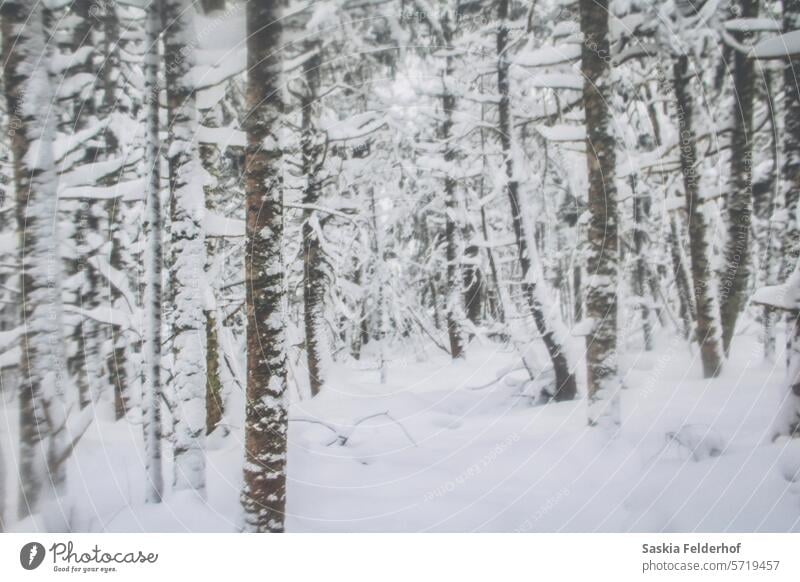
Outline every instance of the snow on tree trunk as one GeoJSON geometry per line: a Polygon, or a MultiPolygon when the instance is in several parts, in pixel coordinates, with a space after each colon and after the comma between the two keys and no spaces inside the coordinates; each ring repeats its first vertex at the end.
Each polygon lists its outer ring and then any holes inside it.
{"type": "Polygon", "coordinates": [[[753,303],[780,310],[788,313],[788,319],[792,326],[787,332],[787,362],[786,389],[787,393],[781,404],[781,410],[776,419],[774,428],[776,432],[775,437],[781,436],[800,437],[800,262],[798,262],[786,282],[780,285],[762,287],[756,291],[752,298],[753,303]]]}
{"type": "MultiPolygon", "coordinates": [[[[749,55],[737,50],[734,54],[733,79],[734,98],[733,125],[730,159],[730,190],[727,200],[727,237],[720,293],[723,348],[728,355],[738,317],[744,306],[750,272],[750,256],[751,250],[750,235],[753,204],[752,179],[753,119],[756,71],[754,61],[749,55]]],[[[741,18],[755,18],[758,14],[758,0],[740,0],[741,18]]],[[[753,33],[736,34],[738,41],[744,44],[753,37],[753,33]]]]}
{"type": "Polygon", "coordinates": [[[667,219],[669,223],[668,242],[678,298],[679,306],[679,313],[683,326],[683,335],[688,340],[691,336],[696,318],[696,314],[689,276],[686,266],[686,260],[680,243],[681,239],[678,222],[684,213],[676,211],[670,213],[667,219]]]}
{"type": "Polygon", "coordinates": [[[711,250],[708,238],[708,227],[700,192],[696,139],[693,121],[694,108],[691,93],[693,77],[689,74],[689,60],[687,55],[681,55],[675,58],[673,65],[673,83],[676,99],[677,116],[681,147],[679,148],[680,162],[688,210],[690,256],[692,276],[694,287],[696,316],[696,339],[700,347],[704,378],[716,377],[721,371],[723,354],[720,334],[719,311],[716,284],[709,260],[711,250]]]}
{"type": "MultiPolygon", "coordinates": [[[[71,54],[80,57],[77,65],[67,70],[59,83],[63,87],[75,84],[85,78],[94,79],[89,86],[71,97],[64,106],[68,112],[63,131],[74,136],[97,121],[95,115],[95,83],[97,78],[94,63],[94,34],[96,15],[90,14],[91,0],[75,0],[71,6],[72,39],[70,48],[71,54]]],[[[75,228],[76,257],[70,262],[70,279],[77,281],[76,298],[77,308],[91,312],[100,306],[100,283],[96,272],[90,265],[90,259],[102,248],[101,225],[103,210],[101,203],[86,200],[75,203],[71,218],[75,228]]],[[[74,328],[73,336],[76,346],[71,365],[78,387],[81,407],[85,407],[98,397],[102,389],[104,372],[101,354],[101,330],[97,321],[84,316],[74,328]]],[[[83,164],[95,162],[100,157],[91,144],[77,141],[69,145],[76,150],[71,157],[77,160],[75,166],[66,163],[67,167],[58,168],[62,172],[68,172],[83,164]]]]}
{"type": "Polygon", "coordinates": [[[55,134],[55,117],[51,112],[54,96],[47,68],[40,65],[51,58],[44,22],[45,11],[37,0],[9,1],[2,5],[4,56],[4,76],[8,113],[14,123],[11,148],[13,154],[18,226],[20,237],[20,302],[22,327],[19,396],[20,420],[18,474],[21,487],[18,510],[20,519],[39,511],[45,501],[63,493],[65,485],[66,397],[68,379],[62,334],[61,275],[62,266],[58,252],[57,187],[52,146],[55,134]]]}
{"type": "Polygon", "coordinates": [[[580,25],[583,36],[581,69],[584,79],[583,91],[586,128],[586,145],[589,189],[588,206],[589,210],[586,297],[586,315],[592,322],[592,328],[587,338],[587,380],[590,425],[613,426],[620,424],[619,393],[621,382],[618,375],[617,352],[617,294],[619,271],[616,186],[614,182],[615,170],[615,141],[610,127],[611,117],[610,65],[605,55],[609,55],[608,1],[580,0],[580,25]]]}
{"type": "MultiPolygon", "coordinates": [[[[117,116],[130,114],[119,102],[118,97],[124,90],[118,81],[121,76],[120,65],[120,25],[117,10],[117,3],[113,0],[107,0],[102,3],[100,17],[102,17],[104,62],[100,72],[103,95],[99,111],[101,119],[117,116]]],[[[126,333],[121,326],[113,326],[111,330],[111,349],[105,362],[108,382],[114,389],[114,413],[117,420],[123,418],[127,412],[130,396],[128,368],[129,357],[126,333]]],[[[122,204],[116,200],[112,200],[107,203],[106,212],[110,229],[110,237],[111,247],[109,257],[111,267],[122,274],[127,271],[123,264],[124,244],[124,220],[122,204]]],[[[104,133],[105,153],[109,158],[119,155],[122,151],[120,141],[113,128],[109,127],[104,133]]],[[[110,288],[110,298],[111,306],[116,308],[117,304],[124,304],[124,296],[117,286],[112,284],[110,288]]]]}
{"type": "Polygon", "coordinates": [[[165,70],[169,139],[168,160],[170,191],[169,298],[171,312],[169,319],[172,342],[173,365],[171,387],[174,391],[173,434],[174,475],[173,484],[174,490],[193,490],[204,497],[206,485],[205,465],[206,397],[206,319],[204,311],[206,286],[205,275],[206,254],[204,221],[205,207],[203,182],[195,138],[197,130],[196,103],[191,72],[194,61],[193,20],[194,10],[189,0],[164,0],[164,24],[165,70]]]}
{"type": "MultiPolygon", "coordinates": [[[[457,183],[453,171],[453,163],[456,157],[456,145],[452,140],[453,115],[456,107],[456,97],[451,87],[454,71],[453,57],[448,54],[445,58],[445,65],[442,74],[442,92],[441,96],[442,114],[442,121],[438,129],[438,137],[444,147],[444,161],[447,169],[444,181],[446,257],[447,261],[447,298],[446,307],[448,335],[451,358],[456,359],[464,356],[464,344],[462,325],[464,319],[461,265],[457,233],[456,215],[457,211],[456,191],[457,183]]],[[[452,44],[453,34],[449,12],[440,20],[445,50],[449,51],[452,44]]]]}
{"type": "Polygon", "coordinates": [[[533,278],[532,255],[535,251],[530,230],[526,233],[524,210],[519,194],[519,183],[515,171],[512,147],[513,141],[513,129],[510,98],[509,62],[507,52],[509,27],[507,22],[509,6],[507,0],[500,0],[498,7],[498,18],[500,22],[496,39],[497,53],[497,77],[499,100],[498,111],[499,137],[503,153],[507,181],[505,187],[509,199],[512,223],[523,282],[523,292],[552,363],[555,375],[555,385],[552,397],[557,401],[571,400],[575,397],[577,390],[573,369],[569,362],[563,342],[565,338],[558,335],[543,311],[550,306],[541,301],[539,286],[546,284],[542,277],[533,278]]]}
{"type": "Polygon", "coordinates": [[[307,55],[303,65],[304,86],[301,101],[301,126],[302,171],[305,181],[303,196],[304,209],[302,231],[303,253],[303,292],[306,357],[310,388],[312,396],[320,393],[324,380],[323,362],[324,336],[324,313],[325,275],[319,237],[322,229],[317,212],[311,208],[318,204],[322,191],[321,172],[324,161],[325,139],[315,129],[315,110],[320,84],[321,47],[317,41],[309,41],[305,48],[307,55]]]}
{"type": "Polygon", "coordinates": [[[146,238],[144,275],[145,279],[144,308],[144,380],[142,406],[146,464],[146,502],[159,503],[163,496],[163,484],[161,406],[162,398],[161,371],[162,339],[162,229],[163,219],[160,197],[159,88],[158,84],[160,19],[159,10],[151,6],[146,15],[146,42],[147,51],[144,58],[144,70],[146,118],[145,164],[147,170],[144,233],[146,238]]]}
{"type": "Polygon", "coordinates": [[[282,153],[279,134],[283,105],[280,84],[282,60],[280,54],[282,35],[281,17],[283,5],[277,0],[247,3],[247,111],[245,127],[247,135],[246,162],[246,215],[245,272],[247,323],[247,387],[246,394],[244,487],[242,493],[245,532],[283,532],[284,526],[288,421],[284,299],[282,247],[283,239],[283,194],[282,153]]]}
{"type": "MultiPolygon", "coordinates": [[[[784,65],[783,104],[783,150],[784,158],[781,170],[781,184],[788,221],[784,236],[784,260],[782,273],[785,278],[791,274],[800,256],[800,224],[798,220],[798,209],[800,198],[800,54],[796,53],[786,58],[784,65]]],[[[783,31],[800,30],[800,0],[783,0],[783,31]]]]}
{"type": "MultiPolygon", "coordinates": [[[[204,307],[206,342],[206,434],[211,434],[216,428],[224,415],[224,389],[220,366],[222,354],[220,345],[217,297],[224,270],[219,263],[226,259],[219,256],[224,248],[224,239],[216,237],[206,237],[206,260],[205,271],[207,282],[207,295],[204,307]]],[[[208,213],[215,213],[221,210],[221,203],[225,196],[225,180],[223,163],[224,155],[223,147],[219,144],[204,143],[199,146],[200,159],[207,176],[204,186],[205,207],[208,213]]],[[[200,123],[203,127],[214,128],[221,128],[222,102],[199,111],[200,123]]]]}
{"type": "MultiPolygon", "coordinates": [[[[645,351],[653,351],[653,328],[647,291],[649,247],[648,231],[650,210],[650,200],[648,192],[639,192],[634,186],[633,190],[634,240],[634,246],[636,254],[634,272],[634,291],[637,297],[642,323],[644,346],[645,351]]],[[[635,184],[635,177],[631,176],[631,181],[635,184]]]]}
{"type": "Polygon", "coordinates": [[[6,492],[5,483],[6,479],[5,476],[10,473],[6,467],[2,444],[0,442],[0,533],[4,533],[6,530],[5,522],[6,508],[5,509],[6,492]]]}

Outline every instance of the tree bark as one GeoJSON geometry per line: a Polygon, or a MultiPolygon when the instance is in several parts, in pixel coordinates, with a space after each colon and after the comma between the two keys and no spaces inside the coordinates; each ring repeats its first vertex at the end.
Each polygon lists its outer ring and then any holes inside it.
{"type": "MultiPolygon", "coordinates": [[[[445,68],[442,75],[442,110],[443,120],[439,128],[438,136],[444,148],[444,161],[447,168],[444,183],[445,215],[445,231],[447,270],[447,300],[446,304],[447,326],[451,357],[455,359],[464,357],[464,344],[462,324],[464,318],[462,285],[463,279],[461,272],[459,247],[457,237],[458,228],[454,218],[457,211],[456,190],[457,184],[452,172],[452,163],[456,158],[455,145],[452,141],[453,114],[456,106],[456,97],[450,87],[454,70],[453,57],[448,54],[445,58],[445,68]]],[[[453,32],[449,13],[441,19],[442,34],[446,50],[451,50],[453,32]]]]}
{"type": "Polygon", "coordinates": [[[303,68],[305,83],[301,101],[302,129],[302,170],[306,181],[303,193],[304,210],[302,227],[304,276],[303,294],[304,308],[304,324],[307,366],[312,397],[320,392],[324,381],[322,365],[324,328],[323,314],[325,289],[325,274],[319,236],[322,227],[316,211],[310,209],[318,203],[322,193],[321,172],[324,161],[324,145],[315,127],[315,110],[320,85],[321,45],[316,41],[307,42],[306,51],[312,55],[305,61],[303,68]]]}
{"type": "Polygon", "coordinates": [[[723,353],[721,344],[718,301],[715,283],[709,260],[710,249],[708,239],[706,216],[703,211],[703,202],[700,198],[699,182],[700,178],[697,172],[697,162],[696,141],[693,119],[694,108],[691,95],[692,79],[689,75],[689,62],[686,54],[675,58],[673,65],[673,82],[676,99],[677,114],[680,137],[680,162],[688,208],[689,226],[690,257],[695,299],[696,319],[696,339],[699,345],[705,378],[715,377],[721,372],[723,353]]]}
{"type": "Polygon", "coordinates": [[[194,61],[193,6],[189,0],[164,0],[164,21],[165,72],[169,136],[168,163],[171,203],[170,207],[169,290],[173,365],[171,386],[174,390],[173,437],[174,472],[173,485],[174,490],[192,490],[205,498],[206,364],[205,270],[206,252],[204,217],[205,201],[195,136],[197,131],[196,102],[191,73],[194,61]]]}
{"type": "Polygon", "coordinates": [[[280,532],[284,530],[286,491],[286,467],[288,420],[288,407],[286,399],[286,355],[283,302],[283,180],[281,170],[282,154],[279,137],[283,107],[280,82],[283,5],[277,0],[247,3],[247,44],[248,54],[246,180],[247,209],[245,267],[247,318],[247,401],[245,424],[246,457],[242,498],[245,531],[280,532]]]}
{"type": "Polygon", "coordinates": [[[534,321],[548,352],[555,374],[555,385],[552,397],[557,401],[571,400],[576,396],[577,389],[574,373],[569,364],[566,352],[559,338],[548,322],[544,312],[545,307],[539,299],[537,285],[545,283],[541,281],[534,281],[531,272],[532,263],[531,258],[536,249],[528,242],[534,233],[525,232],[523,210],[519,195],[519,183],[515,174],[512,146],[512,131],[509,70],[510,63],[507,57],[509,0],[498,0],[498,15],[499,23],[496,41],[498,94],[500,98],[498,111],[499,115],[499,134],[505,162],[506,181],[506,189],[510,204],[512,224],[523,283],[523,292],[533,316],[534,321]]]}
{"type": "Polygon", "coordinates": [[[65,391],[66,364],[62,334],[61,275],[62,267],[59,255],[56,178],[52,145],[55,137],[55,116],[48,113],[55,97],[47,68],[40,65],[52,58],[45,24],[46,12],[37,0],[11,1],[1,4],[4,74],[8,114],[11,121],[11,143],[20,247],[20,302],[22,327],[19,396],[19,441],[18,472],[20,487],[18,514],[20,518],[39,511],[44,502],[63,493],[66,479],[64,464],[67,406],[65,391]]]}
{"type": "MultiPolygon", "coordinates": [[[[754,59],[737,49],[734,53],[733,79],[734,97],[734,122],[730,157],[731,187],[727,201],[727,237],[721,290],[721,317],[723,350],[728,354],[738,318],[744,306],[750,272],[750,256],[751,250],[750,235],[753,206],[752,185],[753,114],[754,110],[755,76],[754,59]]],[[[758,0],[740,0],[741,18],[755,18],[758,14],[758,0]]],[[[753,37],[752,33],[735,34],[738,41],[744,44],[753,37]]]]}
{"type": "Polygon", "coordinates": [[[580,0],[580,25],[584,38],[581,69],[584,79],[583,90],[587,137],[586,142],[589,189],[588,204],[589,209],[586,299],[586,316],[594,322],[587,338],[587,380],[590,425],[615,426],[620,425],[619,394],[621,383],[618,375],[617,352],[617,292],[619,276],[617,191],[614,179],[616,169],[615,141],[610,128],[611,113],[610,106],[611,100],[609,47],[608,0],[580,0]]]}
{"type": "MultiPolygon", "coordinates": [[[[788,221],[784,236],[783,248],[784,246],[782,272],[784,281],[791,274],[800,258],[800,225],[798,221],[798,202],[800,198],[800,55],[796,54],[785,59],[783,74],[784,79],[783,128],[783,148],[784,160],[781,170],[781,184],[788,221]]],[[[783,30],[787,32],[800,29],[800,0],[783,0],[783,30]]]]}
{"type": "Polygon", "coordinates": [[[142,408],[146,471],[146,487],[145,498],[148,503],[159,503],[163,496],[163,483],[161,407],[163,394],[161,380],[162,333],[162,220],[160,189],[159,91],[158,72],[160,59],[158,39],[161,33],[160,11],[152,5],[146,16],[146,43],[147,51],[144,57],[145,102],[146,110],[145,164],[147,172],[145,199],[145,221],[144,232],[147,242],[144,253],[144,275],[145,279],[144,302],[144,339],[143,343],[144,379],[142,408]]]}

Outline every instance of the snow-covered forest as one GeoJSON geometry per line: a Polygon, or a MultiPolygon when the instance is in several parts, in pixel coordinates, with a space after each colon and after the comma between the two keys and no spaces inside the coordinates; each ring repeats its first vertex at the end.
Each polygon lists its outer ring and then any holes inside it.
{"type": "Polygon", "coordinates": [[[0,175],[0,531],[100,532],[105,531],[800,531],[800,0],[1,0],[0,175]]]}

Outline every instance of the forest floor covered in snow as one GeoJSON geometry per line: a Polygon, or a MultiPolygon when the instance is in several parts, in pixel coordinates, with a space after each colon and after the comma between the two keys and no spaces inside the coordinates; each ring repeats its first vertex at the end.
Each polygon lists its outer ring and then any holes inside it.
{"type": "MultiPolygon", "coordinates": [[[[443,354],[431,354],[426,361],[398,357],[390,361],[385,385],[372,362],[333,365],[324,392],[314,399],[295,402],[291,408],[287,530],[297,532],[372,531],[800,531],[800,440],[772,442],[772,422],[780,407],[784,366],[782,353],[768,363],[755,337],[738,337],[722,376],[703,381],[699,363],[685,342],[662,337],[653,351],[623,358],[622,428],[614,439],[586,425],[586,400],[535,406],[522,388],[527,372],[517,369],[520,360],[513,350],[474,341],[465,360],[452,362],[443,354]]],[[[191,493],[168,494],[163,505],[144,505],[141,425],[130,421],[115,422],[110,418],[98,418],[79,445],[69,467],[70,497],[64,508],[65,518],[74,531],[235,531],[238,523],[243,443],[240,418],[230,414],[228,435],[219,429],[208,440],[208,501],[202,502],[191,493]]],[[[5,401],[0,426],[6,443],[16,431],[16,411],[5,401]]],[[[12,530],[29,531],[55,527],[41,518],[10,524],[12,530]]],[[[14,507],[17,486],[7,474],[8,507],[14,507]]],[[[229,410],[242,409],[240,392],[229,403],[229,410]]],[[[576,338],[572,349],[579,349],[583,340],[576,338]]],[[[172,475],[168,457],[164,475],[172,475]]]]}

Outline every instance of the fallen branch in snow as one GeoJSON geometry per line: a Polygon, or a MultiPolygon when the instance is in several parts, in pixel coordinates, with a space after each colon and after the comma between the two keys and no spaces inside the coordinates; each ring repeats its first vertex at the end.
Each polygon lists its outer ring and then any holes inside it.
{"type": "Polygon", "coordinates": [[[334,426],[321,420],[305,418],[290,418],[289,422],[302,422],[319,425],[325,427],[336,435],[334,439],[324,446],[330,446],[337,443],[341,446],[346,446],[349,440],[360,425],[366,421],[382,416],[386,417],[400,428],[403,433],[415,448],[419,446],[410,434],[403,424],[398,421],[387,411],[384,411],[366,416],[359,419],[354,422],[350,431],[345,434],[341,432],[334,426]]]}

